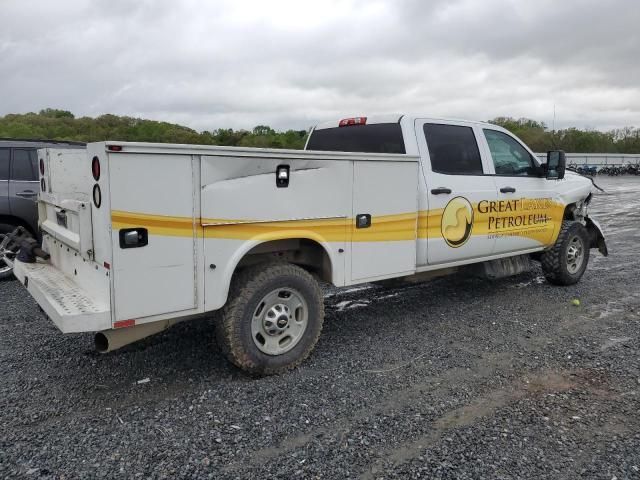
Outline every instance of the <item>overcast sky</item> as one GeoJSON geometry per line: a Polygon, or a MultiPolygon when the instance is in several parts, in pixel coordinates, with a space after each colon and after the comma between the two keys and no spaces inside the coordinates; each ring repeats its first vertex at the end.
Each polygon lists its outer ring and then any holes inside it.
{"type": "Polygon", "coordinates": [[[552,124],[555,103],[557,127],[575,126],[601,129],[640,124],[640,0],[481,0],[325,0],[0,0],[0,114],[34,111],[49,107],[71,110],[78,116],[110,113],[177,122],[199,130],[228,127],[249,128],[264,123],[279,129],[304,129],[322,120],[372,113],[411,112],[440,116],[484,120],[504,115],[534,118],[552,124]]]}

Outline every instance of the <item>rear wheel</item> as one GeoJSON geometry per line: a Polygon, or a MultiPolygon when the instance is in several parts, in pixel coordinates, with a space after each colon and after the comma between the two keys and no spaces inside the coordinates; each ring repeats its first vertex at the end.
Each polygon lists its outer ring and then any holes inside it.
{"type": "Polygon", "coordinates": [[[588,233],[586,229],[581,223],[573,221],[564,221],[555,244],[550,250],[544,252],[541,257],[541,263],[546,279],[551,283],[558,285],[571,285],[577,283],[581,278],[587,266],[589,258],[589,246],[588,233]]]}
{"type": "Polygon", "coordinates": [[[269,263],[247,268],[236,275],[232,282],[228,301],[216,326],[216,337],[222,351],[233,364],[250,373],[266,375],[283,372],[300,364],[312,351],[321,332],[324,316],[323,295],[317,283],[309,273],[295,265],[283,263],[269,263]]]}

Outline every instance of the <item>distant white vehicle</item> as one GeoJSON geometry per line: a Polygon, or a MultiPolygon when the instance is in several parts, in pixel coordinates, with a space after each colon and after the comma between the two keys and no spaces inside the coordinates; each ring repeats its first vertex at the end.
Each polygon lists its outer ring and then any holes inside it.
{"type": "Polygon", "coordinates": [[[217,340],[230,361],[246,371],[266,375],[296,366],[310,354],[320,334],[324,317],[323,300],[318,279],[339,287],[398,278],[417,279],[462,268],[494,277],[523,271],[531,257],[540,261],[548,281],[562,285],[577,283],[586,269],[590,248],[598,247],[606,256],[605,240],[598,225],[586,215],[591,195],[591,181],[565,170],[564,152],[549,152],[547,164],[540,164],[531,150],[509,132],[492,124],[399,116],[349,118],[319,125],[311,132],[305,151],[141,143],[105,142],[89,144],[80,161],[77,152],[52,149],[39,150],[40,180],[39,214],[43,250],[50,255],[49,261],[38,260],[34,242],[26,243],[15,262],[15,274],[62,332],[96,332],[96,348],[109,351],[158,332],[179,321],[222,312],[217,321],[217,340]]]}

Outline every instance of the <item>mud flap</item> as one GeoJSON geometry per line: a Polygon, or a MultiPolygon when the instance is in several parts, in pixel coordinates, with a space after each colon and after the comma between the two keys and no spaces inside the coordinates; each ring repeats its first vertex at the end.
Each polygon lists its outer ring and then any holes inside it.
{"type": "Polygon", "coordinates": [[[587,216],[585,218],[586,228],[589,234],[590,242],[590,248],[597,248],[604,257],[608,256],[608,250],[602,230],[598,222],[594,220],[587,216]]]}

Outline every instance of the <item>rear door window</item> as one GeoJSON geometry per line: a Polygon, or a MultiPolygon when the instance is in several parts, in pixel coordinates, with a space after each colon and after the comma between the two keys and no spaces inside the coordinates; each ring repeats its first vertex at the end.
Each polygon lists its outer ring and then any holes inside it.
{"type": "Polygon", "coordinates": [[[381,123],[379,124],[357,125],[314,130],[312,133],[306,148],[308,150],[353,152],[406,154],[405,146],[400,123],[381,123]]]}
{"type": "Polygon", "coordinates": [[[9,178],[10,148],[0,148],[0,180],[6,180],[9,178]]]}
{"type": "Polygon", "coordinates": [[[482,161],[476,139],[472,128],[465,126],[438,124],[425,124],[423,128],[429,152],[432,170],[438,173],[456,175],[483,175],[482,161]]]}
{"type": "Polygon", "coordinates": [[[35,181],[38,179],[37,170],[37,154],[35,149],[14,149],[13,154],[13,159],[11,169],[11,179],[18,181],[35,181]]]}

